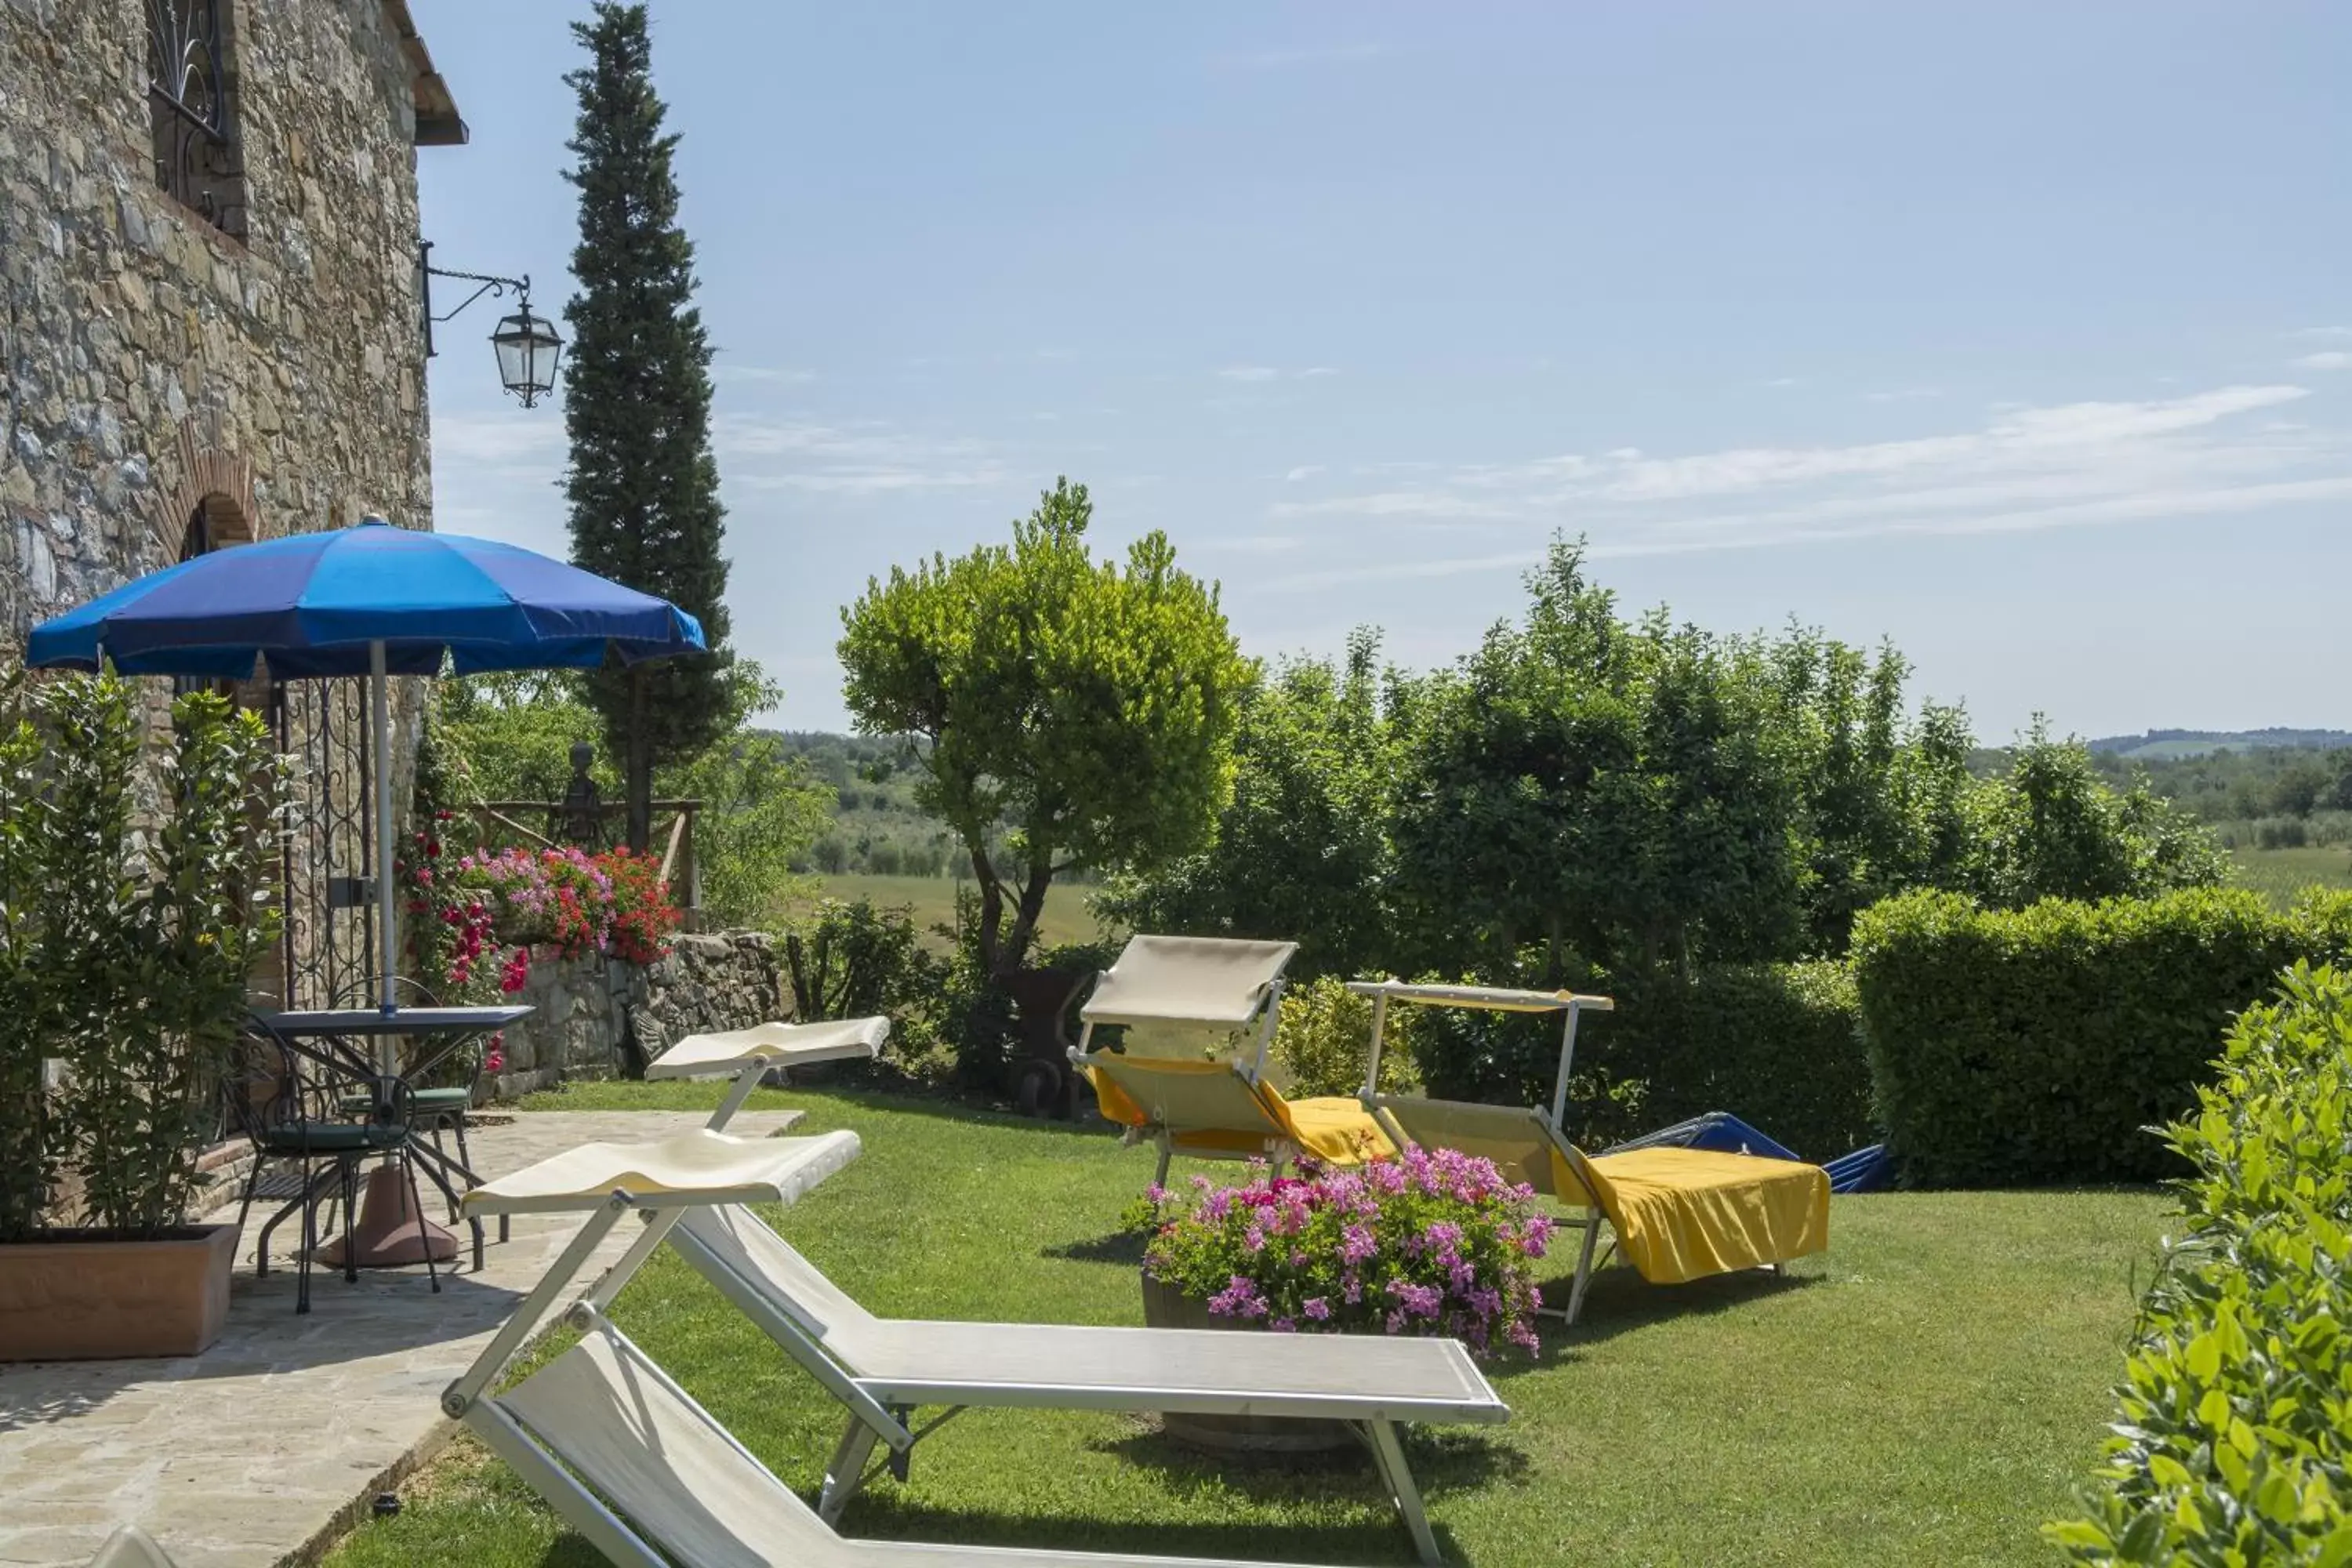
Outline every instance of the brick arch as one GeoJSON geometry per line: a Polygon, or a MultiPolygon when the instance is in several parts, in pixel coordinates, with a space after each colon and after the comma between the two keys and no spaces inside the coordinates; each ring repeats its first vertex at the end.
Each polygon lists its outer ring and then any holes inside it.
{"type": "Polygon", "coordinates": [[[192,428],[184,425],[179,433],[182,480],[160,500],[152,521],[156,543],[165,565],[177,562],[189,520],[200,508],[205,512],[208,533],[216,547],[256,541],[262,536],[259,510],[255,497],[252,459],[211,447],[199,447],[192,428]]]}

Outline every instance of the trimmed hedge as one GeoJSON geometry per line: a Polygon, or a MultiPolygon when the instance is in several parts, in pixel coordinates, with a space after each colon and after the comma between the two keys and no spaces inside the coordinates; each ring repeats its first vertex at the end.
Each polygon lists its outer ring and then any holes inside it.
{"type": "Polygon", "coordinates": [[[2095,1181],[2140,1182],[2179,1174],[2178,1160],[2144,1131],[2184,1114],[2210,1074],[2211,1047],[2235,1013],[2267,995],[2280,972],[2302,958],[2325,963],[2352,949],[2352,893],[2315,894],[2283,916],[2249,890],[2193,889],[2144,900],[2045,901],[2017,911],[1982,910],[1955,894],[1918,893],[1888,900],[1864,912],[1857,923],[1853,960],[1875,1095],[1905,1183],[1916,1186],[1989,1186],[2095,1181]]]}
{"type": "MultiPolygon", "coordinates": [[[[1860,1040],[1854,987],[1843,963],[1821,962],[1793,964],[1707,966],[1685,979],[1667,976],[1599,985],[1614,995],[1618,1010],[1581,1020],[1567,1129],[1580,1142],[1595,1149],[1710,1110],[1729,1111],[1810,1160],[1830,1159],[1876,1139],[1868,1066],[1860,1040]]],[[[1507,1015],[1433,1007],[1415,1019],[1415,1064],[1433,1096],[1494,1102],[1549,1105],[1557,1068],[1560,1026],[1557,1016],[1507,1015]]]]}
{"type": "Polygon", "coordinates": [[[2248,1011],[2230,1036],[2219,1084],[2200,1091],[2198,1114],[2168,1129],[2169,1145],[2195,1167],[2185,1187],[2188,1237],[2168,1251],[2146,1300],[2107,1452],[2083,1518],[2046,1527],[2045,1535],[2080,1564],[2342,1564],[2352,1563],[2352,1418],[2345,1405],[2352,1380],[2352,982],[2338,971],[2296,969],[2277,1003],[2248,1011]]]}

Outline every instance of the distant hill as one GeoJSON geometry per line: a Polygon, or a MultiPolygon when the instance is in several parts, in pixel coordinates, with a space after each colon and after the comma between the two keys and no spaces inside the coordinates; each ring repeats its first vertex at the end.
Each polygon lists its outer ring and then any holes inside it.
{"type": "Polygon", "coordinates": [[[2270,728],[2230,732],[2181,730],[2152,730],[2141,735],[2096,738],[2086,742],[2091,752],[2137,761],[2168,761],[2204,755],[2224,749],[2238,752],[2275,749],[2305,749],[2329,750],[2352,747],[2352,731],[2270,728]]]}

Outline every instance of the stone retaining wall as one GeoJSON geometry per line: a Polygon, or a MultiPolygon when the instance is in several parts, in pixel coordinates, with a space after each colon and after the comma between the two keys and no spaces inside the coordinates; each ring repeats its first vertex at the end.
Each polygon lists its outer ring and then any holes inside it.
{"type": "Polygon", "coordinates": [[[683,934],[674,939],[671,953],[652,966],[642,967],[603,957],[571,961],[535,959],[527,985],[514,999],[537,1008],[532,1016],[505,1033],[503,1070],[491,1080],[497,1098],[511,1098],[568,1079],[620,1077],[633,1065],[656,1058],[676,1040],[691,1034],[740,1028],[782,1018],[785,1012],[776,952],[765,932],[683,934]]]}

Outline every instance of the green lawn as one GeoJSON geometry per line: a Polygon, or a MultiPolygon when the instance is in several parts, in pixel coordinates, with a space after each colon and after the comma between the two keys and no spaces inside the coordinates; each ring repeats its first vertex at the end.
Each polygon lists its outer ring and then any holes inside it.
{"type": "MultiPolygon", "coordinates": [[[[930,945],[943,951],[947,942],[930,936],[933,927],[952,924],[957,882],[948,878],[843,873],[815,877],[824,896],[853,900],[863,897],[880,906],[906,906],[930,945]]],[[[1094,889],[1075,884],[1050,884],[1041,923],[1043,941],[1048,945],[1095,940],[1098,928],[1086,903],[1094,889]]],[[[793,914],[803,913],[803,906],[791,910],[793,914]]]]}
{"type": "Polygon", "coordinates": [[[2242,883],[2263,893],[2277,908],[2286,909],[2304,889],[2315,884],[2332,889],[2352,888],[2352,848],[2341,847],[2264,849],[2242,847],[2231,851],[2239,867],[2242,883]]]}
{"type": "MultiPolygon", "coordinates": [[[[1548,1324],[1542,1357],[1497,1362],[1490,1373],[1516,1414],[1500,1428],[1412,1432],[1407,1442],[1450,1561],[1486,1568],[1565,1564],[2048,1564],[2035,1528],[2063,1510],[2095,1456],[2138,1286],[2146,1284],[2165,1204],[2147,1192],[1894,1194],[1834,1200],[1832,1249],[1779,1281],[1761,1276],[1653,1289],[1621,1268],[1597,1280],[1578,1329],[1548,1324]]],[[[786,1236],[875,1310],[902,1315],[1127,1323],[1140,1321],[1134,1254],[1114,1237],[1116,1215],[1149,1179],[1151,1155],[1105,1134],[876,1097],[764,1091],[755,1104],[807,1106],[806,1131],[849,1126],[864,1139],[864,1156],[779,1221],[786,1236]]],[[[910,1486],[878,1478],[845,1518],[849,1535],[1370,1564],[1412,1561],[1366,1463],[1351,1456],[1305,1470],[1222,1467],[1170,1447],[1142,1419],[1073,1413],[988,1411],[964,1415],[916,1449],[910,1486]]],[[[614,1313],[625,1328],[804,1497],[812,1497],[842,1420],[836,1405],[698,1277],[665,1254],[624,1293],[614,1313]]],[[[333,1564],[591,1565],[600,1561],[485,1451],[463,1442],[410,1484],[400,1518],[364,1524],[328,1559],[333,1564]]],[[[591,1085],[534,1102],[589,1109],[709,1103],[709,1086],[591,1085]]]]}

